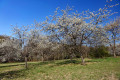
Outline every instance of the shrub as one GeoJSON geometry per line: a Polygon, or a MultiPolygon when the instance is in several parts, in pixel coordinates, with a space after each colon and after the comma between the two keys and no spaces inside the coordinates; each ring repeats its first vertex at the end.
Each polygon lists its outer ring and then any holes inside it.
{"type": "Polygon", "coordinates": [[[96,47],[92,47],[90,48],[90,52],[89,56],[93,58],[98,58],[109,57],[110,56],[108,52],[108,47],[103,46],[100,46],[96,47]]]}

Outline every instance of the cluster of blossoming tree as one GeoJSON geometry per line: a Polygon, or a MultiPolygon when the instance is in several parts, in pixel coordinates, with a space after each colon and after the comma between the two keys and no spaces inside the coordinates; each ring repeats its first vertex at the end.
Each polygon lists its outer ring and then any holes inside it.
{"type": "Polygon", "coordinates": [[[111,45],[110,46],[109,48],[113,51],[114,57],[116,57],[116,40],[118,44],[120,33],[120,18],[117,18],[113,21],[109,23],[109,17],[117,12],[111,12],[111,8],[115,7],[119,4],[111,5],[108,4],[112,2],[111,1],[107,1],[109,2],[102,8],[99,8],[98,11],[92,11],[87,10],[80,13],[78,11],[74,11],[71,7],[67,6],[65,10],[60,10],[60,8],[57,8],[53,16],[46,17],[46,20],[42,22],[37,22],[36,20],[34,25],[29,25],[20,27],[16,25],[17,26],[14,26],[12,30],[15,38],[14,38],[9,41],[13,43],[17,41],[18,42],[14,44],[10,44],[10,46],[12,46],[16,45],[15,48],[19,50],[21,53],[22,57],[25,57],[26,65],[26,69],[27,67],[27,61],[29,57],[29,61],[30,60],[34,58],[34,56],[36,56],[35,59],[45,61],[43,60],[57,59],[61,59],[68,58],[72,59],[73,57],[78,56],[81,58],[83,66],[85,64],[84,57],[85,59],[85,55],[89,53],[90,49],[89,47],[94,47],[94,48],[102,45],[107,46],[111,45]]]}

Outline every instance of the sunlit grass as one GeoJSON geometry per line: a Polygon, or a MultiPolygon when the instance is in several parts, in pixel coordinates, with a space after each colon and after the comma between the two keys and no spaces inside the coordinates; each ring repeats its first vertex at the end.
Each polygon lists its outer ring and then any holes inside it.
{"type": "Polygon", "coordinates": [[[0,64],[0,78],[4,80],[10,80],[8,79],[17,80],[119,80],[120,78],[120,58],[113,58],[109,57],[111,58],[97,59],[86,59],[86,66],[80,65],[80,59],[74,59],[73,61],[67,60],[58,60],[54,61],[36,62],[29,62],[29,68],[26,70],[24,67],[24,63],[10,63],[0,64]]]}

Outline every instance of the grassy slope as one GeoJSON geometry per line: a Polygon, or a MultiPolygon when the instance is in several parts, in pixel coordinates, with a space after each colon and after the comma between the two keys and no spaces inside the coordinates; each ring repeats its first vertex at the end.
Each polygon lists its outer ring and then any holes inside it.
{"type": "Polygon", "coordinates": [[[68,60],[61,60],[45,62],[44,63],[40,62],[29,62],[29,69],[27,70],[24,69],[24,63],[10,63],[0,64],[0,78],[4,80],[10,80],[8,79],[15,80],[120,80],[120,57],[118,58],[111,58],[99,59],[95,59],[89,60],[91,59],[86,59],[86,64],[88,64],[84,66],[79,64],[80,62],[80,60],[74,59],[72,62],[68,60]]]}

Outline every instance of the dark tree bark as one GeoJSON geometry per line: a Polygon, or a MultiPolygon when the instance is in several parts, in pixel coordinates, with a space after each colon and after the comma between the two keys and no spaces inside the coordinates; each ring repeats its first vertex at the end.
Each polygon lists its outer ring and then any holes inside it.
{"type": "Polygon", "coordinates": [[[27,58],[26,56],[25,59],[25,68],[28,69],[27,58]]]}
{"type": "Polygon", "coordinates": [[[42,51],[42,62],[44,62],[44,53],[42,51]]]}
{"type": "Polygon", "coordinates": [[[115,40],[114,38],[114,42],[113,51],[114,57],[116,57],[116,51],[115,53],[116,49],[115,51],[116,47],[115,40]]]}
{"type": "Polygon", "coordinates": [[[82,53],[81,56],[81,60],[82,60],[81,64],[84,65],[85,65],[85,63],[84,58],[82,53]]]}

